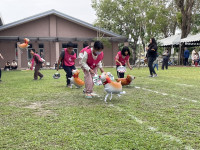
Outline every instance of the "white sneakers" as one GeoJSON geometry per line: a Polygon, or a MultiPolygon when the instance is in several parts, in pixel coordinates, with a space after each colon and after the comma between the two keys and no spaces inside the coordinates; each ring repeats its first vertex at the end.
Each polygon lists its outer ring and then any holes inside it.
{"type": "Polygon", "coordinates": [[[155,74],[153,75],[149,75],[149,77],[157,77],[159,75],[155,74]]]}

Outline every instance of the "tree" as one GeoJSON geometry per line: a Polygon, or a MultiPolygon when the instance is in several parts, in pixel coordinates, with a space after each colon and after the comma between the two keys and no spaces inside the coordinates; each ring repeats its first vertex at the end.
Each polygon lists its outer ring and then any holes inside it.
{"type": "Polygon", "coordinates": [[[200,32],[200,0],[197,0],[195,3],[193,11],[193,20],[192,23],[193,21],[191,32],[193,33],[191,34],[196,34],[200,32]]]}
{"type": "Polygon", "coordinates": [[[148,42],[150,38],[153,37],[157,38],[160,37],[167,37],[175,33],[177,26],[176,14],[177,10],[174,6],[173,1],[165,0],[92,0],[92,7],[96,10],[97,19],[95,25],[112,31],[125,36],[129,39],[131,48],[133,49],[133,58],[136,59],[136,52],[138,45],[138,39],[140,35],[142,41],[143,49],[148,42]]]}
{"type": "Polygon", "coordinates": [[[135,60],[138,39],[140,32],[140,27],[142,16],[140,15],[140,11],[139,7],[135,7],[139,2],[140,4],[140,0],[115,0],[117,1],[109,0],[92,0],[92,7],[96,10],[97,20],[95,24],[97,26],[99,26],[107,29],[122,35],[125,35],[127,38],[131,39],[131,44],[130,44],[133,50],[133,57],[135,60]]]}
{"type": "MultiPolygon", "coordinates": [[[[192,10],[195,3],[195,0],[175,0],[177,6],[180,11],[179,18],[182,18],[178,20],[180,21],[179,22],[181,30],[181,39],[187,37],[190,32],[191,32],[192,18],[192,10]]],[[[179,51],[179,56],[178,63],[181,64],[183,63],[183,59],[184,47],[182,46],[179,51]]]]}

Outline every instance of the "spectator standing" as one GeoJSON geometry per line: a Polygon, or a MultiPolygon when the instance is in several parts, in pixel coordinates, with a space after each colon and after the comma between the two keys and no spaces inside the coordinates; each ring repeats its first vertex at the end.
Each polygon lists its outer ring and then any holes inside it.
{"type": "Polygon", "coordinates": [[[189,51],[185,46],[184,57],[184,65],[187,66],[188,65],[189,51]]]}
{"type": "Polygon", "coordinates": [[[191,59],[192,57],[192,65],[194,65],[194,56],[196,53],[196,51],[195,48],[192,52],[191,59]]]}
{"type": "Polygon", "coordinates": [[[168,63],[170,55],[168,48],[165,52],[164,50],[163,56],[162,69],[163,71],[164,69],[165,66],[166,70],[168,69],[168,63]]]}
{"type": "Polygon", "coordinates": [[[150,73],[150,76],[148,77],[157,77],[157,75],[153,67],[153,63],[156,59],[157,55],[157,43],[155,39],[153,38],[151,38],[150,41],[150,43],[146,49],[147,51],[147,57],[148,65],[150,73]]]}
{"type": "Polygon", "coordinates": [[[155,61],[153,62],[153,66],[154,70],[156,66],[157,70],[158,70],[158,56],[157,56],[155,61]]]}
{"type": "Polygon", "coordinates": [[[195,53],[193,59],[194,57],[194,62],[196,68],[198,65],[199,58],[198,53],[195,53]]]}

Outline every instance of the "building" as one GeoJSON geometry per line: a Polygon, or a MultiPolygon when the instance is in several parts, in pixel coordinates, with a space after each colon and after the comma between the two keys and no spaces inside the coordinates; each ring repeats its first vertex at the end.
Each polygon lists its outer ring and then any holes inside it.
{"type": "MultiPolygon", "coordinates": [[[[66,43],[70,41],[75,43],[74,51],[78,54],[83,47],[85,42],[91,44],[98,35],[103,35],[103,37],[110,41],[110,47],[105,46],[104,53],[104,58],[103,62],[105,66],[115,66],[114,58],[118,50],[118,43],[124,43],[127,39],[124,37],[115,33],[96,27],[90,24],[57,11],[55,10],[51,10],[46,12],[29,17],[9,24],[3,24],[0,18],[0,54],[1,52],[5,59],[2,61],[1,59],[0,68],[4,67],[6,61],[11,61],[15,58],[18,62],[18,68],[26,68],[28,62],[31,58],[30,49],[34,48],[39,54],[43,53],[46,61],[46,65],[54,66],[54,62],[58,60],[61,50],[66,47],[66,43]],[[29,43],[30,47],[26,50],[20,50],[17,45],[22,42],[25,37],[30,39],[29,43]]],[[[75,64],[78,65],[78,63],[75,64]]]]}

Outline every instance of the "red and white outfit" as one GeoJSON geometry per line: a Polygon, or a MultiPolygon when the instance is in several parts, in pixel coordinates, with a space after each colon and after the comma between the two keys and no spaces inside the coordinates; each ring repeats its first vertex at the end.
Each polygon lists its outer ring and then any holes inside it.
{"type": "Polygon", "coordinates": [[[66,73],[67,82],[67,86],[70,86],[70,79],[68,79],[72,77],[72,70],[73,70],[77,69],[75,67],[76,54],[74,51],[74,54],[69,54],[67,49],[66,47],[62,53],[61,53],[60,57],[63,58],[62,64],[63,68],[66,73]]]}
{"type": "MultiPolygon", "coordinates": [[[[121,53],[121,51],[119,51],[116,56],[115,59],[116,63],[116,70],[122,63],[122,67],[123,65],[124,67],[129,59],[129,55],[125,56],[124,57],[121,53]],[[118,63],[116,60],[117,60],[121,63],[118,63]]],[[[117,71],[118,78],[124,78],[124,73],[123,73],[117,71]]]]}
{"type": "Polygon", "coordinates": [[[96,57],[93,53],[93,49],[91,47],[91,49],[87,47],[83,49],[80,52],[82,56],[81,65],[81,67],[84,73],[85,85],[86,93],[92,93],[93,91],[93,86],[94,86],[92,77],[95,76],[88,71],[91,69],[93,70],[95,74],[97,74],[97,70],[98,68],[102,68],[102,64],[101,60],[102,60],[104,56],[103,51],[98,55],[96,57]]]}
{"type": "MultiPolygon", "coordinates": [[[[115,59],[115,60],[119,60],[117,61],[122,62],[121,63],[124,67],[126,63],[129,59],[129,55],[125,56],[122,56],[121,51],[119,51],[116,56],[115,59]]],[[[119,66],[121,65],[117,62],[115,63],[117,64],[115,65],[119,66]]]]}
{"type": "Polygon", "coordinates": [[[67,48],[65,48],[64,51],[65,51],[64,55],[64,59],[63,62],[65,66],[71,66],[75,65],[76,55],[76,53],[75,53],[72,55],[68,53],[67,48]]]}
{"type": "Polygon", "coordinates": [[[39,71],[42,66],[42,62],[43,62],[41,58],[38,54],[35,53],[33,56],[32,60],[32,64],[30,69],[32,70],[33,68],[34,62],[36,62],[34,76],[34,80],[37,80],[38,79],[38,75],[41,79],[43,77],[43,73],[42,75],[39,71]]]}

